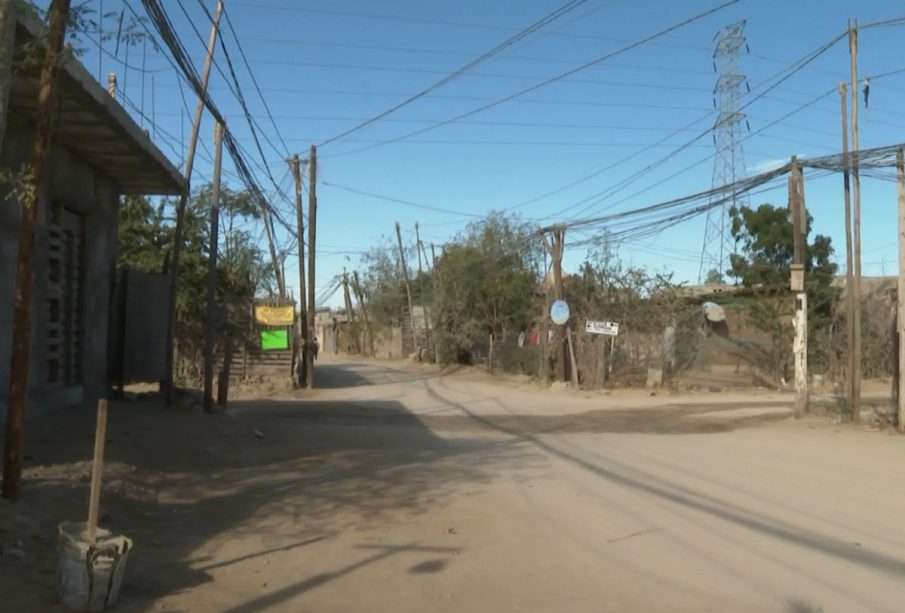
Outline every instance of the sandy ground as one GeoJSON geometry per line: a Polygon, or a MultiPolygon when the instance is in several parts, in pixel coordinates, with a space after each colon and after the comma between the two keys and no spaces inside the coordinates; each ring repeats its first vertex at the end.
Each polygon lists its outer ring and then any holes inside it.
{"type": "MultiPolygon", "coordinates": [[[[449,374],[401,363],[321,361],[317,371],[318,391],[276,391],[271,399],[237,399],[224,414],[203,415],[195,405],[163,410],[152,398],[111,405],[102,524],[136,540],[117,611],[460,612],[545,611],[903,611],[905,605],[905,530],[902,526],[905,443],[899,436],[836,424],[831,416],[790,419],[790,395],[766,392],[681,394],[551,392],[521,379],[494,380],[476,373],[449,374]]],[[[2,611],[55,611],[55,525],[84,516],[94,424],[91,412],[70,411],[36,419],[29,424],[27,478],[20,502],[0,504],[0,590],[2,611]]]]}

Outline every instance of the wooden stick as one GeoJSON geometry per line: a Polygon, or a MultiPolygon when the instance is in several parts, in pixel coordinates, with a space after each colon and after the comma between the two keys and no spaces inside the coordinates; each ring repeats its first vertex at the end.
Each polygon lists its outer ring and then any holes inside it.
{"type": "Polygon", "coordinates": [[[108,408],[106,399],[99,399],[98,404],[98,409],[90,493],[89,510],[87,528],[87,540],[89,544],[94,545],[96,539],[101,490],[101,482],[106,434],[106,427],[108,408]]]}

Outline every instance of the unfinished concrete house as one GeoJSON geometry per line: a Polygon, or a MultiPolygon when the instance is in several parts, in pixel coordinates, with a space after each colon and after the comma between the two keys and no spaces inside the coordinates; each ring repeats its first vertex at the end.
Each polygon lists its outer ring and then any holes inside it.
{"type": "MultiPolygon", "coordinates": [[[[32,310],[32,342],[29,384],[31,406],[36,409],[58,407],[96,399],[108,391],[108,345],[112,291],[115,277],[118,204],[122,194],[160,195],[181,193],[185,185],[181,175],[119,104],[74,57],[67,57],[58,72],[58,95],[52,148],[46,173],[45,196],[38,204],[35,240],[34,288],[32,310]]],[[[0,413],[4,413],[8,384],[21,207],[5,185],[0,190],[0,413]]],[[[30,159],[38,79],[38,65],[33,70],[17,71],[12,82],[7,128],[0,156],[0,168],[17,170],[30,159]]],[[[41,24],[21,18],[16,27],[16,48],[39,38],[41,24]]]]}

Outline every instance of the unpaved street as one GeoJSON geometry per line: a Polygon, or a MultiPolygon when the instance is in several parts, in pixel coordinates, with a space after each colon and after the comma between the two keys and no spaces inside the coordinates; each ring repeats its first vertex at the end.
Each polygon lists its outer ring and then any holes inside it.
{"type": "MultiPolygon", "coordinates": [[[[118,403],[111,415],[106,511],[109,524],[137,541],[118,610],[350,612],[443,611],[902,611],[905,600],[905,531],[902,527],[905,445],[901,437],[834,426],[829,418],[789,419],[789,396],[773,394],[604,395],[546,391],[527,383],[495,382],[482,375],[445,375],[425,367],[365,361],[319,363],[317,393],[289,392],[279,399],[235,401],[226,415],[206,416],[195,411],[164,410],[150,401],[118,403]]],[[[86,481],[84,467],[73,482],[73,461],[90,455],[91,420],[68,415],[36,420],[30,431],[30,452],[34,455],[24,500],[2,508],[3,530],[26,534],[27,562],[1,562],[0,587],[14,589],[16,610],[48,610],[52,601],[52,526],[81,513],[86,481]]]]}

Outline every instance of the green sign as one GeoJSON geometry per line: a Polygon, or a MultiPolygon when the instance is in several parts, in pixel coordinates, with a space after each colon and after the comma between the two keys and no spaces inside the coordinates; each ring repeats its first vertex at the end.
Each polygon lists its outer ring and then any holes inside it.
{"type": "Polygon", "coordinates": [[[284,350],[289,348],[288,330],[263,330],[261,333],[261,346],[263,350],[284,350]]]}

